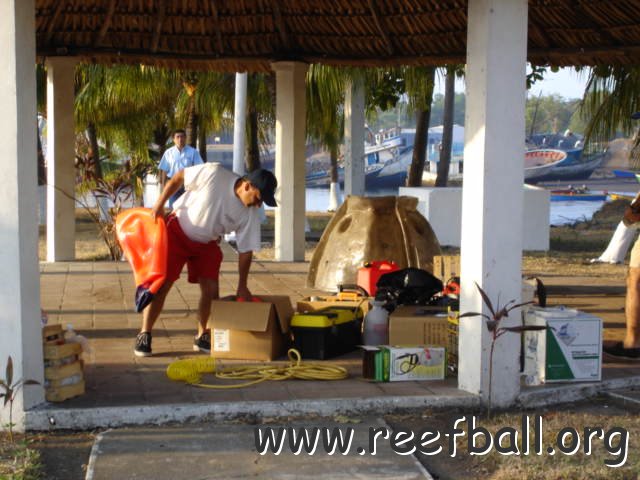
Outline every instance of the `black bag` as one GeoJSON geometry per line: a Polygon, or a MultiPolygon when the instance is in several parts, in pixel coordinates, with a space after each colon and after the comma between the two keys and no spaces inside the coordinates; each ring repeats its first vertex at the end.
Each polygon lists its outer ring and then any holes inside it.
{"type": "Polygon", "coordinates": [[[385,274],[380,277],[376,285],[377,289],[376,300],[382,300],[393,305],[427,305],[436,293],[442,292],[444,283],[428,271],[416,268],[407,268],[385,274]]]}

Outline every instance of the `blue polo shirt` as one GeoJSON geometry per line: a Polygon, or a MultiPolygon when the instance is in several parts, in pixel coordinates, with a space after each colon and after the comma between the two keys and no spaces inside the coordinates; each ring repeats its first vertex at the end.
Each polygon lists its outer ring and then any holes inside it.
{"type": "Polygon", "coordinates": [[[172,178],[177,173],[187,167],[204,163],[198,151],[189,145],[185,145],[181,152],[176,146],[174,146],[166,150],[158,166],[159,169],[165,171],[168,178],[172,178]]]}

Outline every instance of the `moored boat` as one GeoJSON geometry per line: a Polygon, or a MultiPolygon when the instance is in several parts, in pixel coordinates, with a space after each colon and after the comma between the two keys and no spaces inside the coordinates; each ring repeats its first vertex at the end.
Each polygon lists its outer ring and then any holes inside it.
{"type": "Polygon", "coordinates": [[[604,192],[592,191],[585,187],[579,188],[569,187],[566,189],[551,190],[550,195],[550,201],[606,201],[608,194],[605,190],[604,192]]]}

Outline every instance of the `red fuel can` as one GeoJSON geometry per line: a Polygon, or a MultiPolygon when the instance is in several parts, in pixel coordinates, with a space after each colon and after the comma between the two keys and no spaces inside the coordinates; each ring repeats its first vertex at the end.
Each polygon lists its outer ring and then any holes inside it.
{"type": "Polygon", "coordinates": [[[357,274],[357,285],[367,291],[370,296],[375,296],[377,289],[376,285],[380,277],[384,274],[399,270],[399,268],[396,263],[392,261],[383,260],[381,261],[375,261],[367,262],[364,266],[359,268],[357,274]]]}

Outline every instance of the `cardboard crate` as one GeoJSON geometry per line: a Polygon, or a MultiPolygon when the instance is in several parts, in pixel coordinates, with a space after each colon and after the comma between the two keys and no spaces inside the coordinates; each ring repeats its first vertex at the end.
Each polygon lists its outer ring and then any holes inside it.
{"type": "Polygon", "coordinates": [[[602,319],[573,309],[530,307],[523,312],[525,325],[549,326],[548,330],[524,332],[523,338],[525,383],[532,385],[543,383],[562,382],[601,381],[602,347],[602,319]]]}
{"type": "Polygon", "coordinates": [[[392,312],[389,318],[389,344],[398,346],[407,345],[438,345],[444,347],[448,345],[448,315],[446,310],[442,307],[438,307],[418,306],[412,305],[410,306],[401,306],[392,312]]]}
{"type": "Polygon", "coordinates": [[[293,309],[288,296],[261,296],[261,302],[239,302],[222,299],[213,302],[210,323],[212,334],[212,344],[211,355],[216,358],[257,360],[264,361],[269,361],[281,356],[285,353],[289,345],[289,330],[293,309]]]}
{"type": "Polygon", "coordinates": [[[43,345],[51,345],[60,344],[64,343],[64,333],[61,324],[53,324],[44,326],[43,325],[42,331],[43,345]]]}
{"type": "Polygon", "coordinates": [[[75,362],[61,366],[51,367],[46,367],[44,370],[44,378],[47,380],[58,380],[73,376],[79,374],[83,373],[82,365],[80,361],[75,361],[75,362]]]}
{"type": "Polygon", "coordinates": [[[364,353],[363,360],[363,378],[384,382],[430,380],[441,380],[445,378],[446,348],[435,346],[397,347],[391,346],[363,346],[364,353]]]}
{"type": "Polygon", "coordinates": [[[61,402],[68,399],[81,395],[85,393],[85,383],[83,379],[80,382],[70,385],[49,388],[45,390],[45,399],[50,402],[61,402]]]}
{"type": "Polygon", "coordinates": [[[460,276],[460,255],[437,255],[433,257],[433,274],[437,277],[444,283],[445,283],[454,276],[460,276]]]}
{"type": "Polygon", "coordinates": [[[44,359],[49,360],[53,360],[65,358],[74,355],[80,355],[82,352],[82,345],[78,343],[75,343],[71,343],[59,344],[45,344],[43,347],[43,353],[44,359]]]}

